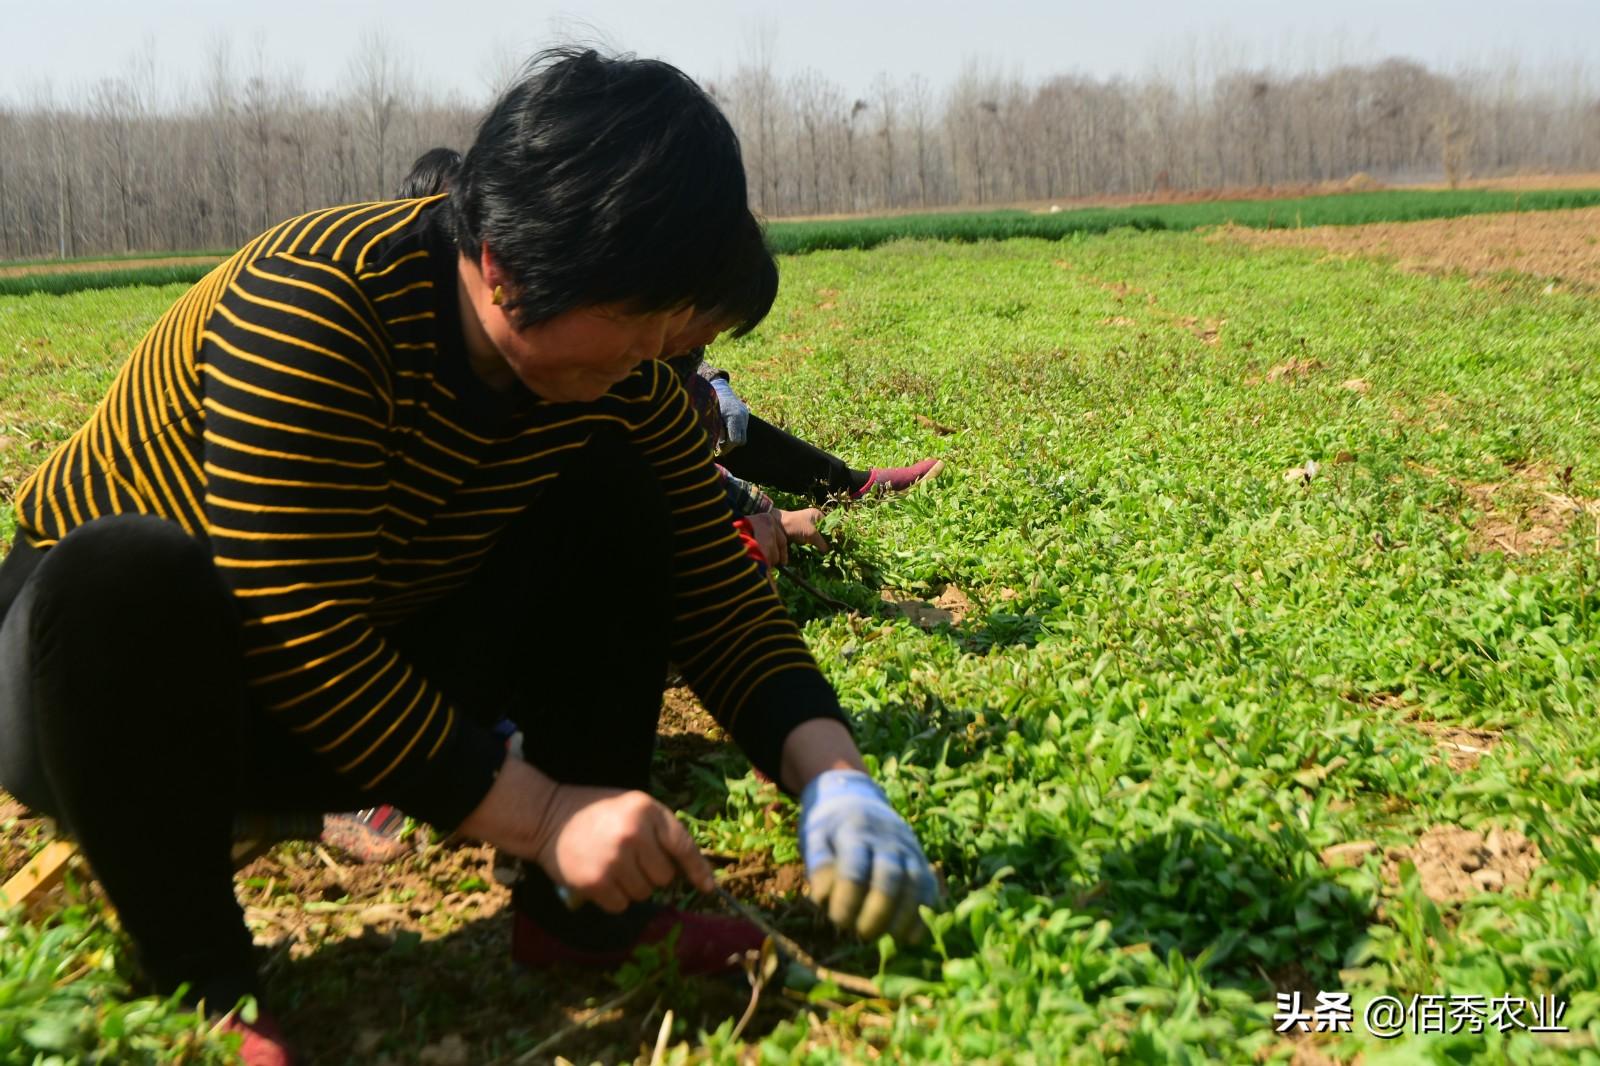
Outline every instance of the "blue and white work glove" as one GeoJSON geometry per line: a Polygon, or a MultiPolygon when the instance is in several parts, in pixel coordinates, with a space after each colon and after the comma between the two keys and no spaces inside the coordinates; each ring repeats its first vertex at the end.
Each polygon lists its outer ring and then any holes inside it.
{"type": "Polygon", "coordinates": [[[903,942],[914,943],[923,933],[918,906],[937,904],[939,893],[936,878],[911,828],[891,806],[871,776],[856,770],[829,770],[817,776],[802,792],[799,837],[812,897],[836,925],[870,940],[887,932],[903,942]]]}
{"type": "Polygon", "coordinates": [[[728,381],[721,378],[714,378],[711,384],[717,396],[720,414],[724,425],[723,450],[729,450],[744,445],[747,439],[750,410],[732,388],[728,381]]]}

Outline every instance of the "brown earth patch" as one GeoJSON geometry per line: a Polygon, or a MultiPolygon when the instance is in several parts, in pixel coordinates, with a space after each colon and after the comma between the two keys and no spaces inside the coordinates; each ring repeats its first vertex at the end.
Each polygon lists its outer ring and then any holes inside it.
{"type": "Polygon", "coordinates": [[[1292,358],[1285,363],[1272,367],[1265,376],[1266,381],[1275,383],[1282,382],[1292,382],[1309,375],[1323,368],[1323,363],[1313,358],[1292,358]]]}
{"type": "Polygon", "coordinates": [[[715,721],[685,684],[666,689],[657,729],[658,737],[672,737],[686,735],[719,738],[723,735],[715,721]]]}
{"type": "Polygon", "coordinates": [[[34,816],[30,810],[4,792],[0,790],[0,884],[20,870],[47,841],[50,835],[49,820],[34,816]]]}
{"type": "Polygon", "coordinates": [[[1372,694],[1346,693],[1344,698],[1367,707],[1391,709],[1403,712],[1403,722],[1433,740],[1438,750],[1437,758],[1448,763],[1451,769],[1458,771],[1474,769],[1485,755],[1491,754],[1504,740],[1502,731],[1453,725],[1421,717],[1419,710],[1397,694],[1380,692],[1372,694]]]}
{"type": "Polygon", "coordinates": [[[1372,840],[1351,841],[1326,848],[1320,853],[1321,862],[1329,868],[1360,867],[1370,858],[1381,855],[1380,874],[1391,887],[1401,886],[1401,865],[1409,861],[1416,868],[1423,893],[1436,902],[1456,902],[1483,893],[1514,889],[1524,884],[1542,862],[1537,846],[1520,833],[1494,828],[1485,834],[1455,826],[1444,825],[1427,828],[1413,845],[1383,848],[1372,840]]]}
{"type": "Polygon", "coordinates": [[[1382,871],[1385,880],[1394,885],[1400,884],[1400,865],[1410,861],[1416,868],[1423,893],[1437,903],[1460,901],[1478,894],[1516,889],[1525,883],[1542,862],[1537,846],[1520,833],[1495,828],[1485,834],[1455,826],[1436,826],[1425,831],[1414,845],[1407,847],[1391,847],[1386,850],[1382,871]]]}
{"type": "MultiPolygon", "coordinates": [[[[675,809],[700,817],[710,816],[715,812],[708,807],[720,804],[721,800],[696,783],[695,768],[719,760],[724,754],[735,750],[726,735],[685,684],[666,689],[657,728],[657,755],[652,768],[652,792],[658,799],[675,809]]],[[[733,856],[707,855],[711,860],[733,860],[733,856]]]]}
{"type": "Polygon", "coordinates": [[[948,585],[931,601],[901,598],[889,590],[880,591],[880,596],[893,612],[909,619],[915,626],[930,631],[942,625],[958,625],[968,616],[974,605],[968,596],[956,585],[948,585]]]}
{"type": "Polygon", "coordinates": [[[1484,277],[1512,271],[1551,281],[1548,290],[1600,291],[1600,207],[1569,210],[1489,214],[1427,221],[1315,227],[1293,230],[1259,230],[1225,226],[1216,236],[1256,247],[1322,248],[1335,257],[1369,257],[1392,261],[1401,270],[1430,273],[1462,272],[1484,277]]]}
{"type": "Polygon", "coordinates": [[[1474,522],[1472,546],[1477,552],[1501,551],[1510,556],[1524,556],[1564,546],[1575,529],[1586,534],[1592,525],[1596,542],[1600,546],[1600,499],[1589,499],[1570,495],[1571,471],[1554,472],[1542,463],[1529,463],[1507,467],[1507,477],[1497,481],[1457,484],[1459,489],[1482,515],[1474,522]]]}
{"type": "Polygon", "coordinates": [[[223,261],[222,257],[208,256],[167,256],[158,257],[70,262],[45,261],[0,267],[0,277],[17,277],[71,273],[94,273],[126,270],[130,271],[156,267],[184,265],[214,265],[223,261]]]}
{"type": "Polygon", "coordinates": [[[1227,323],[1227,318],[1210,318],[1202,320],[1195,316],[1183,316],[1177,320],[1177,324],[1191,333],[1204,343],[1214,346],[1219,343],[1221,327],[1227,323]]]}
{"type": "MultiPolygon", "coordinates": [[[[647,1060],[667,1008],[686,1021],[689,1033],[712,1030],[743,1013],[750,996],[743,981],[694,980],[683,986],[652,985],[620,1007],[597,1010],[619,994],[614,971],[561,968],[525,973],[511,966],[510,890],[494,881],[490,847],[425,844],[391,863],[359,865],[313,842],[279,845],[241,870],[235,881],[236,892],[264,962],[267,998],[308,1062],[483,1063],[515,1061],[530,1045],[588,1019],[593,1027],[568,1032],[538,1062],[560,1054],[579,1062],[647,1060]]],[[[804,870],[797,864],[773,864],[770,855],[709,855],[733,895],[766,911],[780,926],[822,954],[840,942],[801,894],[804,870]]],[[[686,687],[667,690],[659,728],[663,748],[679,744],[686,759],[724,745],[722,734],[686,687]]],[[[8,877],[37,849],[43,823],[0,792],[0,868],[8,877]]],[[[782,997],[769,994],[744,1033],[758,1038],[801,1008],[782,997]]],[[[713,901],[668,895],[693,909],[718,910],[713,901]]],[[[89,894],[99,892],[79,867],[89,894]]]]}
{"type": "Polygon", "coordinates": [[[786,904],[804,890],[806,882],[804,866],[800,863],[773,864],[769,856],[755,858],[722,871],[719,875],[719,881],[737,896],[770,906],[786,904]]]}
{"type": "Polygon", "coordinates": [[[1454,771],[1475,769],[1482,757],[1492,752],[1502,742],[1502,735],[1497,731],[1465,728],[1432,721],[1410,719],[1409,723],[1420,732],[1434,740],[1441,756],[1454,771]]]}
{"type": "MultiPolygon", "coordinates": [[[[659,986],[602,1011],[619,993],[612,971],[562,967],[519,972],[511,964],[510,892],[489,878],[489,847],[431,848],[396,863],[334,870],[304,844],[281,847],[246,869],[237,883],[248,921],[264,954],[267,989],[284,1025],[312,1062],[434,1063],[515,1061],[511,1041],[522,1048],[559,1032],[568,1033],[548,1053],[571,1056],[577,1061],[630,1061],[650,1048],[666,1007],[708,1030],[743,1011],[749,992],[732,983],[695,981],[686,998],[659,986]],[[426,1023],[410,1018],[425,1003],[426,1023]]],[[[759,1034],[793,1012],[772,1005],[749,1031],[759,1034]]],[[[729,889],[755,903],[740,884],[729,889]]]]}
{"type": "MultiPolygon", "coordinates": [[[[1582,172],[1561,174],[1543,173],[1533,173],[1491,177],[1469,178],[1458,183],[1456,188],[1513,191],[1523,191],[1557,189],[1589,189],[1600,188],[1600,173],[1582,172]]],[[[1446,181],[1420,184],[1407,187],[1421,189],[1445,189],[1450,187],[1446,181]]]]}

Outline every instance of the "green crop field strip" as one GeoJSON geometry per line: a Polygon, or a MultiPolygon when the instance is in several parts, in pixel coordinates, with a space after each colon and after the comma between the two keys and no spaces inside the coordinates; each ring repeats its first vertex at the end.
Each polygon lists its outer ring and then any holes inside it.
{"type": "Polygon", "coordinates": [[[1404,189],[1271,200],[1227,200],[1105,208],[1081,208],[1046,214],[1017,211],[950,213],[774,223],[770,228],[773,243],[779,252],[800,253],[824,249],[866,249],[897,238],[967,241],[1030,237],[1048,239],[1109,232],[1118,228],[1183,231],[1228,224],[1262,229],[1411,221],[1502,212],[1571,209],[1600,204],[1600,190],[1539,190],[1516,192],[1485,190],[1434,191],[1404,189]]]}
{"type": "MultiPolygon", "coordinates": [[[[786,258],[779,306],[755,335],[713,351],[756,411],[862,463],[944,456],[946,473],[908,496],[829,513],[836,554],[801,562],[799,575],[849,611],[783,586],[883,781],[945,874],[950,900],[917,950],[821,943],[803,905],[782,908],[782,925],[839,968],[879,977],[888,999],[860,1003],[826,986],[770,1000],[759,1026],[746,1032],[763,1062],[896,1061],[1287,1062],[1299,1049],[1366,1062],[1600,1062],[1600,739],[1594,727],[1600,684],[1600,301],[1398,272],[1381,264],[1207,241],[1190,232],[1112,234],[981,243],[905,242],[786,258]],[[1363,1007],[1376,996],[1557,997],[1564,1034],[1485,1024],[1383,1041],[1362,1031],[1363,1007]],[[1276,993],[1350,992],[1355,1031],[1294,1036],[1273,1032],[1276,993]],[[937,605],[908,615],[885,599],[937,605]],[[1440,872],[1454,846],[1473,859],[1440,872]]],[[[510,978],[501,956],[449,979],[429,943],[470,933],[443,909],[426,933],[370,945],[346,968],[313,956],[274,972],[289,1024],[362,1000],[405,1019],[358,1050],[354,1033],[323,1035],[321,1062],[419,1061],[417,1048],[459,1034],[475,1061],[510,1061],[551,1034],[526,1019],[587,994],[510,978]]],[[[44,451],[77,426],[130,346],[179,287],[0,298],[0,480],[8,495],[44,451]]],[[[183,1015],[127,994],[112,968],[123,952],[89,903],[44,928],[20,925],[0,939],[0,1063],[117,1040],[122,1061],[152,1061],[192,1035],[183,1015]],[[21,1011],[56,1020],[30,1037],[21,1011]]],[[[706,848],[774,865],[794,862],[793,809],[716,751],[687,773],[662,763],[706,848]]],[[[742,1061],[750,1045],[732,1039],[741,1006],[706,1018],[694,986],[669,984],[650,1014],[597,1025],[584,1047],[607,1062],[649,1051],[665,1006],[681,1017],[667,1061],[742,1061]]]]}
{"type": "MultiPolygon", "coordinates": [[[[778,253],[799,254],[821,250],[869,249],[892,240],[919,239],[963,242],[1025,238],[1056,239],[1128,229],[1143,231],[1185,231],[1228,224],[1260,229],[1413,221],[1505,212],[1561,210],[1600,205],[1600,190],[1566,189],[1515,192],[1491,190],[1430,191],[1405,189],[1267,200],[1226,200],[1110,208],[1078,208],[1045,215],[1016,210],[924,214],[809,221],[780,221],[769,224],[770,241],[778,253]]],[[[215,253],[179,252],[173,258],[197,258],[196,262],[99,268],[117,257],[84,260],[85,270],[7,275],[6,267],[26,268],[26,263],[0,263],[0,296],[39,293],[62,295],[85,290],[198,282],[215,264],[215,253]]]]}

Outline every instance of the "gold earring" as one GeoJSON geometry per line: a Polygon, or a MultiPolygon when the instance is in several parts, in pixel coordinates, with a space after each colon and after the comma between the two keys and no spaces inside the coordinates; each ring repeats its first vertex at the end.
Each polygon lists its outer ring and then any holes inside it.
{"type": "Polygon", "coordinates": [[[501,305],[504,301],[504,290],[502,286],[496,285],[493,290],[491,298],[494,305],[501,305]]]}

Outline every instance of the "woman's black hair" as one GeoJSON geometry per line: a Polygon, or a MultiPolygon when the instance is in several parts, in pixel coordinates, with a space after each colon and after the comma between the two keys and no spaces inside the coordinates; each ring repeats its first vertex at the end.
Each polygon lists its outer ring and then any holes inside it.
{"type": "Polygon", "coordinates": [[[397,194],[396,199],[423,198],[447,192],[462,164],[463,158],[460,153],[450,148],[441,146],[429,149],[414,161],[409,172],[401,182],[397,194]]]}
{"type": "Polygon", "coordinates": [[[635,312],[718,306],[737,291],[752,260],[746,180],[737,135],[710,97],[681,71],[660,61],[604,56],[592,50],[553,50],[536,56],[523,76],[494,104],[480,126],[449,194],[458,249],[475,260],[486,245],[495,263],[511,277],[505,304],[524,327],[587,304],[618,303],[635,312]]]}
{"type": "Polygon", "coordinates": [[[725,324],[733,337],[740,337],[752,331],[765,318],[774,302],[779,289],[779,273],[777,265],[758,222],[747,215],[748,221],[744,229],[744,242],[740,252],[740,265],[730,287],[711,309],[718,321],[725,324]]]}

